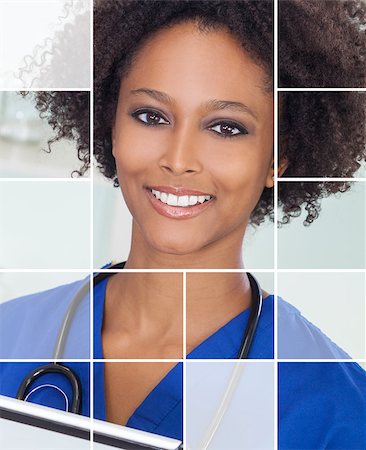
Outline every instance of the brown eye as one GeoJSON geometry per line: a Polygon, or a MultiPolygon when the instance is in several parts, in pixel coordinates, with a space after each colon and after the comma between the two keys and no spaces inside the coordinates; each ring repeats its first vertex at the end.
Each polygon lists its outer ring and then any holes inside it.
{"type": "Polygon", "coordinates": [[[243,135],[248,134],[248,131],[242,126],[238,124],[230,122],[220,122],[210,126],[210,128],[209,129],[222,136],[223,137],[234,137],[238,135],[243,135]]]}
{"type": "Polygon", "coordinates": [[[139,110],[132,114],[133,117],[143,123],[149,126],[165,125],[169,124],[169,120],[168,122],[161,114],[156,111],[148,110],[139,110]]]}

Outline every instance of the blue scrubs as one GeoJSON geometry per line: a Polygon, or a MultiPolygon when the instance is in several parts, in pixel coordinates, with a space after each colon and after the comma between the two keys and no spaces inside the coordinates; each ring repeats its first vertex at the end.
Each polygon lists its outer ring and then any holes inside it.
{"type": "Polygon", "coordinates": [[[304,449],[361,450],[366,449],[366,373],[358,364],[351,362],[338,363],[334,362],[289,362],[279,363],[278,374],[279,384],[278,388],[279,396],[278,408],[279,414],[279,449],[284,450],[304,449]]]}
{"type": "MultiPolygon", "coordinates": [[[[366,372],[354,363],[321,362],[317,363],[279,363],[279,449],[320,449],[324,448],[353,449],[366,449],[366,372]]],[[[182,440],[182,364],[177,364],[150,393],[129,419],[128,426],[176,438],[182,440]]],[[[248,320],[249,311],[243,311],[202,343],[189,354],[188,358],[211,358],[230,359],[237,355],[245,326],[248,320]]],[[[317,328],[303,319],[297,310],[282,300],[278,298],[280,314],[288,314],[292,324],[298,323],[297,338],[309,345],[328,348],[331,355],[345,355],[317,328]]],[[[273,358],[273,308],[274,298],[270,295],[264,301],[263,312],[261,316],[250,353],[250,358],[273,358]]],[[[27,321],[32,321],[42,328],[42,335],[47,334],[45,324],[48,320],[53,324],[62,322],[62,317],[54,317],[54,302],[44,301],[44,293],[35,295],[22,304],[27,321]],[[40,308],[45,322],[40,323],[34,315],[39,313],[40,308]],[[42,301],[42,307],[38,306],[38,301],[42,301]]],[[[36,363],[9,363],[0,364],[0,393],[13,396],[22,379],[36,363]]],[[[96,287],[94,294],[94,359],[102,359],[101,331],[103,315],[106,279],[96,287]]],[[[94,372],[95,400],[94,409],[96,419],[105,419],[104,377],[104,364],[95,361],[94,372]]],[[[83,380],[83,414],[89,414],[89,384],[88,380],[89,368],[88,363],[69,363],[83,380]]],[[[30,400],[36,403],[47,401],[48,405],[64,409],[64,398],[50,388],[48,395],[43,394],[43,401],[40,396],[42,390],[35,392],[30,400]]],[[[27,345],[29,326],[22,326],[11,335],[17,337],[17,349],[27,345]]],[[[6,305],[11,318],[18,317],[16,323],[20,324],[21,309],[14,316],[11,304],[18,305],[19,299],[6,305]]],[[[60,287],[58,302],[70,304],[69,297],[64,298],[66,288],[60,287]]],[[[296,337],[296,327],[292,327],[291,338],[296,337]]],[[[52,293],[52,298],[57,298],[57,289],[52,293]]],[[[58,382],[55,378],[50,378],[49,383],[58,382]]],[[[8,347],[11,341],[5,332],[8,347]]]]}
{"type": "MultiPolygon", "coordinates": [[[[168,373],[146,398],[129,419],[128,426],[182,440],[183,395],[182,366],[180,362],[168,373]]],[[[192,358],[220,358],[224,359],[235,358],[238,353],[242,338],[242,331],[246,326],[250,312],[246,310],[234,318],[193,350],[187,357],[192,358]]],[[[273,296],[265,300],[261,318],[253,344],[251,348],[250,357],[255,358],[273,358],[273,296]]],[[[107,278],[97,285],[94,291],[94,359],[103,359],[101,338],[105,295],[107,278]]],[[[101,420],[106,420],[104,389],[104,362],[95,363],[94,376],[94,405],[95,417],[101,420]]]]}
{"type": "MultiPolygon", "coordinates": [[[[0,304],[0,359],[43,359],[52,358],[59,331],[64,317],[75,295],[82,286],[89,281],[89,276],[85,279],[34,294],[28,295],[0,304]]],[[[90,359],[90,298],[87,294],[76,309],[67,337],[62,359],[90,359]]]]}
{"type": "MultiPolygon", "coordinates": [[[[90,278],[85,279],[3,303],[0,306],[0,359],[51,359],[63,319],[76,293],[90,278]]],[[[82,300],[76,310],[66,341],[62,358],[67,360],[76,359],[90,359],[90,298],[87,294],[82,300]]],[[[63,410],[67,409],[64,396],[58,389],[64,391],[71,404],[72,392],[70,384],[66,378],[59,374],[46,374],[34,382],[31,386],[31,390],[44,385],[49,385],[36,390],[29,397],[27,401],[63,410]]],[[[28,373],[36,368],[44,365],[48,362],[9,362],[0,362],[0,394],[15,397],[20,384],[28,373]]],[[[80,380],[82,388],[82,415],[90,416],[90,364],[86,362],[68,362],[64,364],[71,368],[80,380]]]]}
{"type": "MultiPolygon", "coordinates": [[[[126,425],[130,427],[178,439],[182,440],[183,431],[182,426],[183,408],[182,404],[183,394],[183,383],[182,364],[180,363],[171,369],[161,381],[149,394],[132,415],[129,419],[126,425]]],[[[104,307],[105,292],[108,279],[105,279],[96,286],[94,290],[94,359],[103,359],[102,350],[102,327],[104,307]]],[[[106,420],[106,409],[104,391],[104,362],[98,362],[94,364],[94,417],[101,420],[106,420]]]]}
{"type": "MultiPolygon", "coordinates": [[[[243,335],[243,331],[246,328],[251,310],[247,309],[235,317],[194,349],[187,357],[191,359],[235,359],[239,351],[243,335]]],[[[248,357],[258,359],[273,359],[273,307],[274,297],[270,295],[264,301],[261,315],[248,357]]],[[[105,292],[108,279],[106,279],[97,285],[94,291],[94,359],[103,359],[101,335],[104,306],[105,292]]]]}
{"type": "Polygon", "coordinates": [[[278,359],[352,359],[349,355],[328,338],[325,334],[314,325],[301,315],[301,312],[293,306],[279,298],[278,301],[278,359]]]}
{"type": "MultiPolygon", "coordinates": [[[[63,394],[53,386],[55,386],[63,391],[67,396],[71,404],[72,390],[69,382],[63,375],[51,373],[52,374],[46,374],[38,379],[31,385],[30,390],[31,391],[40,386],[45,386],[36,390],[29,396],[28,401],[34,403],[62,410],[66,410],[66,402],[63,394]]],[[[48,363],[44,362],[2,362],[0,365],[0,394],[15,398],[20,384],[30,371],[48,363]]],[[[78,377],[80,381],[82,389],[82,405],[81,413],[85,416],[90,416],[90,376],[89,363],[85,362],[68,362],[64,364],[71,369],[78,377]]]]}

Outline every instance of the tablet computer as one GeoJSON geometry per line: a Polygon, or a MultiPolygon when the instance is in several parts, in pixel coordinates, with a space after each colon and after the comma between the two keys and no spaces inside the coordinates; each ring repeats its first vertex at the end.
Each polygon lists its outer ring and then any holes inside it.
{"type": "MultiPolygon", "coordinates": [[[[2,430],[7,425],[6,421],[23,425],[28,441],[30,436],[36,436],[37,434],[27,432],[29,427],[40,430],[42,429],[54,433],[60,433],[66,436],[71,436],[78,440],[90,441],[92,436],[94,442],[106,445],[112,448],[118,448],[126,450],[178,450],[183,448],[180,441],[162,436],[98,420],[51,408],[22,401],[4,396],[0,396],[0,410],[1,424],[2,430]]],[[[4,439],[6,439],[7,433],[2,432],[2,444],[7,448],[14,448],[12,443],[7,444],[4,439]]],[[[36,448],[34,443],[29,442],[29,449],[36,448]]],[[[22,432],[18,425],[17,434],[22,432]]],[[[69,448],[77,448],[76,444],[69,448]]],[[[84,448],[81,444],[80,448],[84,448]]]]}

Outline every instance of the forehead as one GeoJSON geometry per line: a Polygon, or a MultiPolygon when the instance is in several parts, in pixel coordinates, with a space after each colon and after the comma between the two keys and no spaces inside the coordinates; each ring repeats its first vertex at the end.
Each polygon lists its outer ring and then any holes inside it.
{"type": "Polygon", "coordinates": [[[144,87],[164,91],[175,99],[187,101],[192,98],[196,103],[210,99],[243,100],[254,105],[270,101],[271,97],[265,89],[266,73],[243,49],[235,38],[225,29],[200,30],[195,23],[187,22],[160,30],[147,41],[137,53],[121,87],[124,91],[144,87]]]}

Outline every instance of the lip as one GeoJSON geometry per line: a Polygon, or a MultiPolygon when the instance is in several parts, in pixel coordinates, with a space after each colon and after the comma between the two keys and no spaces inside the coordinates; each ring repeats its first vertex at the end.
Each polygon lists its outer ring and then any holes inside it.
{"type": "Polygon", "coordinates": [[[162,202],[155,197],[152,193],[150,189],[157,190],[177,195],[211,195],[209,194],[205,194],[198,191],[188,190],[184,188],[172,188],[171,186],[169,191],[167,187],[159,186],[144,189],[147,196],[151,204],[157,213],[163,216],[174,219],[180,220],[189,219],[197,216],[203,212],[213,204],[215,197],[212,198],[212,199],[201,204],[197,204],[193,206],[182,207],[178,206],[171,206],[162,202]]]}
{"type": "Polygon", "coordinates": [[[182,187],[166,186],[160,185],[156,185],[158,186],[146,186],[147,189],[157,190],[158,191],[172,194],[180,196],[187,195],[201,196],[205,196],[210,195],[211,197],[215,197],[212,194],[196,190],[189,189],[182,187]]]}

